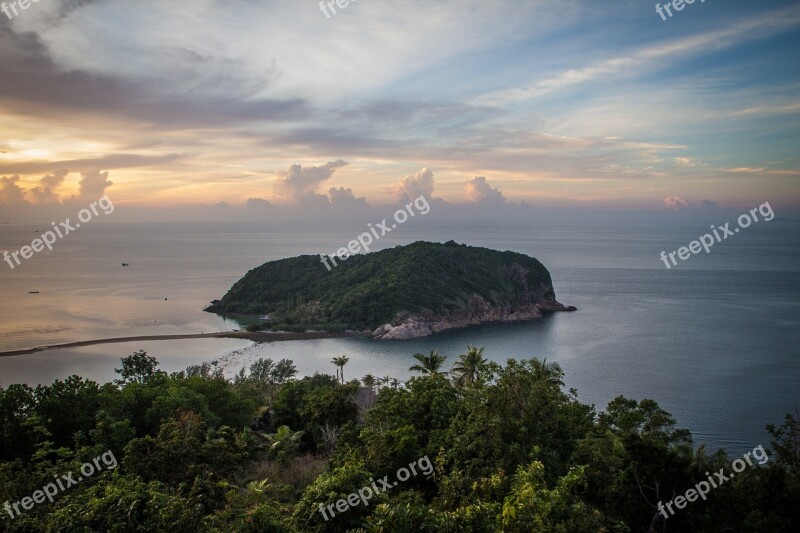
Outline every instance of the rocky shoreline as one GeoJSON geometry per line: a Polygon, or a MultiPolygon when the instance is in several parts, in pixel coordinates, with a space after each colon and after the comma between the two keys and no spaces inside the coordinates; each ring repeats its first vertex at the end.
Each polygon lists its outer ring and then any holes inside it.
{"type": "Polygon", "coordinates": [[[441,331],[494,322],[504,322],[534,320],[556,312],[570,312],[578,310],[573,306],[565,306],[554,299],[550,299],[543,302],[511,306],[493,306],[489,304],[479,296],[475,296],[471,299],[469,309],[455,311],[447,314],[419,313],[415,314],[403,313],[398,314],[391,322],[379,327],[370,333],[371,337],[378,340],[403,340],[424,337],[441,331]]]}

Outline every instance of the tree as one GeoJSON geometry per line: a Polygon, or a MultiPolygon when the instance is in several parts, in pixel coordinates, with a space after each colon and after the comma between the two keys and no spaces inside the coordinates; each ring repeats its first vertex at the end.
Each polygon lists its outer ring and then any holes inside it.
{"type": "Polygon", "coordinates": [[[355,494],[373,482],[372,473],[367,470],[363,462],[353,457],[348,457],[343,465],[323,473],[312,483],[306,487],[298,503],[294,508],[292,520],[298,531],[309,532],[342,532],[351,531],[362,526],[364,520],[372,511],[373,506],[387,500],[383,495],[373,496],[368,505],[358,505],[350,507],[344,512],[334,510],[338,500],[346,498],[351,494],[355,494]],[[319,509],[325,510],[324,514],[319,509]]]}
{"type": "Polygon", "coordinates": [[[410,367],[409,370],[419,372],[423,374],[430,375],[443,374],[440,370],[446,360],[446,356],[440,355],[437,350],[431,350],[430,355],[426,356],[421,353],[416,353],[412,356],[420,363],[410,367]]]}
{"type": "Polygon", "coordinates": [[[187,377],[199,376],[206,379],[224,379],[224,372],[222,368],[218,366],[218,361],[210,362],[204,362],[199,365],[192,365],[186,368],[185,375],[187,377]]]}
{"type": "Polygon", "coordinates": [[[477,382],[481,372],[487,366],[487,361],[483,356],[484,347],[479,348],[472,346],[468,346],[468,353],[460,355],[458,360],[453,366],[451,371],[455,376],[454,380],[456,385],[461,386],[472,384],[477,382]]]}
{"type": "Polygon", "coordinates": [[[282,384],[294,378],[297,373],[297,369],[291,360],[287,359],[281,359],[275,366],[271,373],[271,379],[276,384],[282,384]]]}
{"type": "Polygon", "coordinates": [[[343,356],[335,357],[331,360],[333,364],[338,367],[337,371],[337,375],[340,379],[342,384],[344,384],[343,368],[349,360],[348,356],[342,355],[343,356]]]}
{"type": "Polygon", "coordinates": [[[800,481],[800,413],[796,408],[794,416],[790,413],[786,413],[784,424],[778,427],[772,424],[767,425],[767,430],[771,436],[771,446],[775,453],[775,459],[779,464],[783,465],[790,474],[800,481]]]}
{"type": "Polygon", "coordinates": [[[37,437],[34,432],[35,426],[31,423],[36,411],[36,400],[34,396],[34,390],[25,384],[12,384],[6,390],[0,389],[0,461],[12,460],[18,457],[26,457],[33,452],[33,447],[37,437]]]}
{"type": "Polygon", "coordinates": [[[271,456],[281,463],[286,463],[295,453],[300,444],[304,431],[293,432],[288,426],[284,425],[278,428],[277,432],[266,436],[270,443],[270,452],[271,456]]]}
{"type": "Polygon", "coordinates": [[[584,466],[571,468],[567,474],[560,478],[552,490],[548,489],[545,479],[544,467],[540,461],[534,461],[526,468],[520,465],[512,479],[511,490],[504,500],[502,511],[502,530],[510,532],[545,531],[568,531],[578,533],[587,533],[605,530],[601,513],[581,500],[580,494],[586,483],[584,466]]]}
{"type": "Polygon", "coordinates": [[[533,371],[533,375],[536,380],[542,382],[560,387],[564,386],[563,378],[565,374],[557,362],[548,363],[546,357],[541,361],[534,359],[531,360],[531,364],[533,371]]]}
{"type": "Polygon", "coordinates": [[[250,369],[250,377],[258,381],[266,384],[271,382],[272,374],[275,368],[274,362],[270,358],[265,359],[261,358],[251,364],[250,369]]]}
{"type": "Polygon", "coordinates": [[[115,380],[116,383],[121,385],[129,382],[145,383],[157,373],[157,368],[159,364],[155,358],[150,356],[143,350],[140,350],[122,359],[122,368],[114,370],[123,378],[119,380],[115,380]]]}
{"type": "Polygon", "coordinates": [[[362,382],[364,386],[371,390],[373,390],[377,382],[376,378],[372,375],[371,374],[367,374],[362,378],[362,382]]]}

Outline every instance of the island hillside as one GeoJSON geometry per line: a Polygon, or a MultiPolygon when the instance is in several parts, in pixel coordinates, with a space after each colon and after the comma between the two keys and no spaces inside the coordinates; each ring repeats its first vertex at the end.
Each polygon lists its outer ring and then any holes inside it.
{"type": "Polygon", "coordinates": [[[320,257],[307,255],[268,262],[250,271],[234,285],[222,299],[212,302],[207,311],[228,315],[269,315],[268,321],[250,329],[294,330],[317,329],[332,331],[361,331],[380,339],[405,339],[425,336],[438,331],[495,321],[511,321],[535,319],[556,311],[574,311],[575,307],[565,307],[556,300],[550,274],[541,262],[524,254],[463,245],[451,241],[444,244],[421,242],[348,258],[329,271],[320,261],[320,257]]]}

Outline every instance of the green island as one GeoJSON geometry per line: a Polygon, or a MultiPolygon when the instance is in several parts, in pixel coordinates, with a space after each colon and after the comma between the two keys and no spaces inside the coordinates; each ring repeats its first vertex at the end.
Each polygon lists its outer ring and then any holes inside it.
{"type": "Polygon", "coordinates": [[[574,311],[575,307],[565,307],[556,300],[550,273],[538,260],[520,253],[468,246],[451,241],[446,243],[419,242],[367,254],[351,256],[328,271],[319,257],[307,255],[268,262],[250,271],[236,283],[221,300],[215,300],[206,311],[237,317],[250,317],[249,331],[356,331],[382,339],[403,339],[421,337],[443,330],[496,321],[532,320],[559,311],[574,311]],[[264,321],[252,321],[255,316],[265,317],[264,321]]]}
{"type": "Polygon", "coordinates": [[[348,357],[338,355],[331,360],[336,376],[320,373],[299,379],[293,361],[258,359],[227,380],[218,365],[206,363],[169,374],[158,369],[158,361],[141,350],[123,359],[115,382],[101,384],[75,376],[44,386],[11,385],[0,389],[0,527],[7,532],[282,532],[611,533],[656,532],[793,532],[800,520],[800,417],[788,413],[782,426],[767,426],[769,438],[733,478],[734,457],[693,445],[692,436],[652,399],[615,398],[601,411],[579,401],[575,390],[566,390],[561,367],[545,360],[508,360],[502,365],[486,360],[482,348],[469,347],[464,354],[448,357],[435,351],[408,356],[413,377],[404,383],[387,376],[346,380],[348,357]],[[663,516],[658,508],[719,472],[728,478],[663,516]]]}

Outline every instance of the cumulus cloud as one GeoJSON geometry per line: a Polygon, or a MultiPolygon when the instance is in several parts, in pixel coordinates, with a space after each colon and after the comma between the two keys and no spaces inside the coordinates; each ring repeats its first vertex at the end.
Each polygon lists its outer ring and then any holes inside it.
{"type": "Polygon", "coordinates": [[[89,171],[81,173],[81,178],[79,182],[79,198],[85,200],[95,200],[101,197],[105,194],[105,190],[114,183],[108,179],[109,172],[89,171]]]}
{"type": "Polygon", "coordinates": [[[683,197],[677,196],[667,196],[664,200],[665,208],[676,211],[683,210],[708,211],[718,211],[718,202],[707,199],[703,199],[699,204],[697,204],[683,197]]]}
{"type": "Polygon", "coordinates": [[[496,188],[491,187],[483,176],[476,176],[469,180],[465,184],[465,197],[468,203],[488,203],[505,204],[506,200],[502,193],[496,188]]]}
{"type": "Polygon", "coordinates": [[[423,168],[413,175],[408,175],[401,179],[396,189],[396,195],[399,201],[406,202],[417,198],[421,196],[431,199],[434,188],[433,173],[427,168],[423,168]]]}
{"type": "Polygon", "coordinates": [[[270,208],[273,204],[266,200],[262,198],[249,198],[246,202],[246,208],[254,210],[266,210],[270,208]]]}
{"type": "Polygon", "coordinates": [[[717,202],[706,199],[704,199],[701,203],[701,209],[713,211],[717,209],[717,202]]]}
{"type": "Polygon", "coordinates": [[[330,202],[333,207],[341,207],[351,209],[362,209],[369,208],[365,197],[356,198],[351,189],[342,187],[333,187],[329,189],[329,194],[330,202]]]}
{"type": "Polygon", "coordinates": [[[668,196],[664,198],[664,206],[668,209],[678,211],[676,210],[687,209],[692,207],[692,203],[685,198],[678,196],[668,196]]]}
{"type": "Polygon", "coordinates": [[[314,194],[316,190],[324,181],[330,179],[337,169],[345,166],[349,164],[342,160],[337,160],[321,166],[304,167],[297,164],[291,165],[287,171],[282,171],[278,173],[279,180],[276,184],[276,192],[279,196],[297,201],[304,200],[313,199],[313,196],[321,196],[314,194]]]}
{"type": "Polygon", "coordinates": [[[59,204],[60,201],[55,191],[64,181],[69,171],[65,169],[45,176],[40,179],[40,185],[31,189],[30,194],[37,205],[59,204]]]}
{"type": "Polygon", "coordinates": [[[16,175],[9,177],[4,177],[0,178],[0,203],[8,205],[14,205],[27,203],[24,197],[24,190],[16,184],[20,179],[20,175],[16,175]]]}

